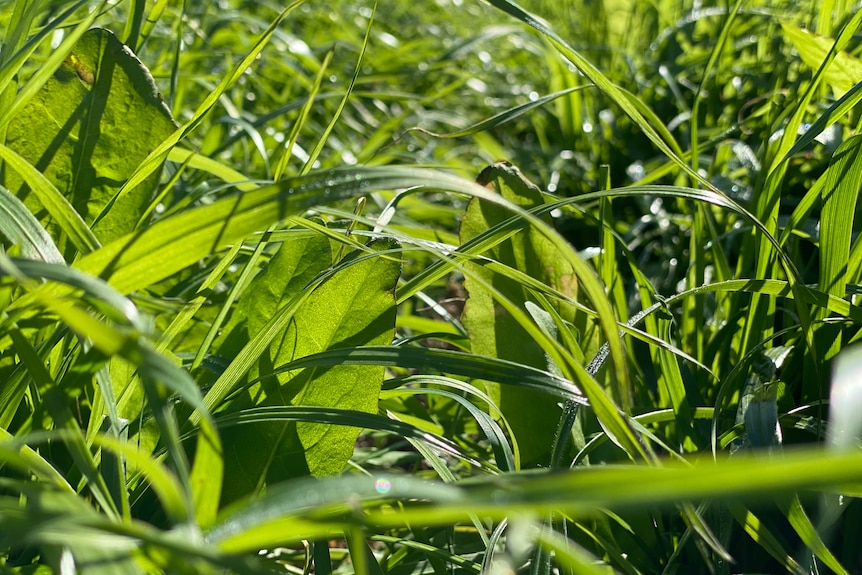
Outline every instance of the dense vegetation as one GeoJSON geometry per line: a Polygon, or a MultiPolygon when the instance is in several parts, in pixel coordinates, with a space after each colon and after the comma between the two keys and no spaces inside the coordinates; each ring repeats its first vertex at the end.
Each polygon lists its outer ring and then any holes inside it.
{"type": "Polygon", "coordinates": [[[860,10],[849,2],[792,0],[738,3],[531,0],[522,9],[508,0],[326,3],[15,0],[0,3],[0,415],[0,570],[5,573],[699,573],[862,573],[859,390],[862,248],[854,218],[862,174],[860,10]]]}

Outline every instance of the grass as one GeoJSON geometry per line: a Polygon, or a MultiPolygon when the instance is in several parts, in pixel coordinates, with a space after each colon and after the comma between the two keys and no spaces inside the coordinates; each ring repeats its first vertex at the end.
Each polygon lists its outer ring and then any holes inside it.
{"type": "Polygon", "coordinates": [[[21,2],[0,4],[4,36],[0,60],[0,232],[0,570],[11,573],[669,573],[860,572],[858,364],[860,245],[854,218],[859,186],[860,14],[843,2],[741,3],[703,6],[682,2],[510,2],[348,3],[331,12],[309,3],[21,2]]]}

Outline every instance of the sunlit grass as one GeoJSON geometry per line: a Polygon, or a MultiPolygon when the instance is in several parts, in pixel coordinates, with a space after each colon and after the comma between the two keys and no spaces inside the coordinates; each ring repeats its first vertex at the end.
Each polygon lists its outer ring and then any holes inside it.
{"type": "Polygon", "coordinates": [[[0,564],[5,572],[206,573],[667,573],[856,572],[861,568],[856,353],[862,310],[856,305],[862,253],[855,223],[860,160],[858,34],[862,16],[843,3],[785,2],[706,6],[667,2],[489,3],[438,0],[418,6],[394,1],[338,5],[258,3],[8,3],[0,8],[5,37],[0,59],[0,144],[17,114],[68,59],[75,35],[96,24],[117,32],[149,69],[179,127],[118,190],[160,172],[161,182],[134,232],[103,245],[58,193],[67,183],[38,164],[23,165],[14,142],[1,149],[5,172],[17,172],[56,220],[48,229],[4,188],[0,201],[0,470],[0,564]],[[822,33],[833,53],[799,43],[801,26],[822,33]]]}

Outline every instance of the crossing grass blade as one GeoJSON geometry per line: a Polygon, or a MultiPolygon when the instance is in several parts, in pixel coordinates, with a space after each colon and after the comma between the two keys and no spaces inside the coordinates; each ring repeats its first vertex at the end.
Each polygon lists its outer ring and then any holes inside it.
{"type": "Polygon", "coordinates": [[[17,171],[22,178],[38,197],[42,205],[67,236],[78,251],[84,255],[100,247],[100,243],[71,204],[54,186],[47,178],[12,150],[0,144],[0,157],[11,168],[17,171]]]}
{"type": "MultiPolygon", "coordinates": [[[[51,237],[39,222],[19,199],[0,185],[0,222],[3,228],[3,235],[10,241],[18,246],[23,256],[51,263],[66,263],[51,237]]],[[[14,269],[7,265],[5,270],[6,274],[13,273],[14,269]]]]}

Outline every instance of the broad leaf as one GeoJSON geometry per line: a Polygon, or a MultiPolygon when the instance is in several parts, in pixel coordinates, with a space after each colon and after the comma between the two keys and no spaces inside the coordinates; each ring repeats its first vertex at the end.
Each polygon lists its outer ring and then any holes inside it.
{"type": "MultiPolygon", "coordinates": [[[[175,130],[175,124],[147,69],[111,32],[103,29],[92,29],[85,33],[53,76],[9,124],[7,145],[46,176],[90,225],[101,242],[108,242],[133,230],[150,201],[159,176],[155,174],[114,203],[114,196],[147,155],[175,130]]],[[[8,170],[6,181],[8,189],[23,199],[30,210],[47,220],[47,213],[30,189],[30,183],[8,170]]]]}
{"type": "MultiPolygon", "coordinates": [[[[807,66],[814,70],[819,68],[835,44],[835,40],[830,38],[817,35],[782,21],[781,25],[785,35],[792,43],[807,66]]],[[[824,80],[831,87],[836,98],[841,96],[851,89],[855,84],[862,80],[862,62],[844,52],[839,52],[832,63],[830,63],[824,74],[824,80]]]]}
{"type": "Polygon", "coordinates": [[[248,321],[248,330],[251,335],[260,331],[277,311],[310,283],[315,276],[330,266],[332,259],[330,240],[322,233],[294,240],[283,245],[269,263],[264,272],[254,280],[242,302],[248,321]]]}
{"type": "MultiPolygon", "coordinates": [[[[304,289],[321,272],[331,265],[332,257],[329,239],[325,235],[319,234],[289,240],[282,244],[242,295],[225,328],[222,336],[215,341],[220,357],[233,357],[240,352],[249,339],[260,333],[272,317],[304,289]]],[[[253,378],[260,374],[256,366],[251,372],[253,378]]]]}
{"type": "MultiPolygon", "coordinates": [[[[477,264],[470,264],[465,286],[469,295],[464,310],[463,323],[470,335],[472,353],[500,358],[543,369],[549,368],[545,353],[517,321],[505,312],[489,291],[471,278],[479,276],[520,308],[535,300],[525,286],[511,278],[488,270],[477,264]]],[[[517,439],[525,465],[545,463],[555,433],[560,411],[555,398],[520,388],[488,382],[486,388],[509,422],[517,439]]],[[[559,254],[549,239],[525,222],[524,229],[487,252],[486,256],[529,275],[569,296],[574,296],[576,281],[573,268],[559,254]]],[[[479,184],[494,186],[505,199],[523,208],[529,208],[544,202],[540,190],[524,178],[517,169],[502,162],[485,169],[479,176],[479,184]]],[[[480,201],[473,198],[461,223],[460,237],[462,244],[511,217],[511,212],[495,204],[480,201]]],[[[570,313],[563,319],[572,320],[570,313]]]]}
{"type": "MultiPolygon", "coordinates": [[[[296,405],[330,407],[375,413],[384,371],[383,366],[361,366],[311,367],[267,377],[277,367],[297,359],[330,349],[389,344],[394,336],[395,314],[394,288],[400,273],[400,262],[390,254],[378,256],[357,252],[346,257],[344,267],[315,289],[301,305],[282,334],[275,337],[268,356],[261,357],[259,368],[263,379],[249,388],[247,396],[231,403],[230,411],[251,406],[296,405]]],[[[224,500],[232,500],[277,481],[308,474],[321,476],[341,473],[352,454],[359,429],[324,424],[272,422],[247,425],[235,429],[225,437],[226,470],[224,500]]],[[[250,303],[248,311],[248,329],[257,329],[286,302],[277,289],[280,284],[288,293],[305,281],[316,263],[328,262],[328,250],[319,245],[320,239],[312,239],[293,254],[293,244],[285,244],[278,255],[245,296],[250,303]],[[307,263],[314,251],[317,262],[307,263]]],[[[381,240],[370,245],[375,251],[390,250],[398,246],[393,240],[381,240]]]]}

